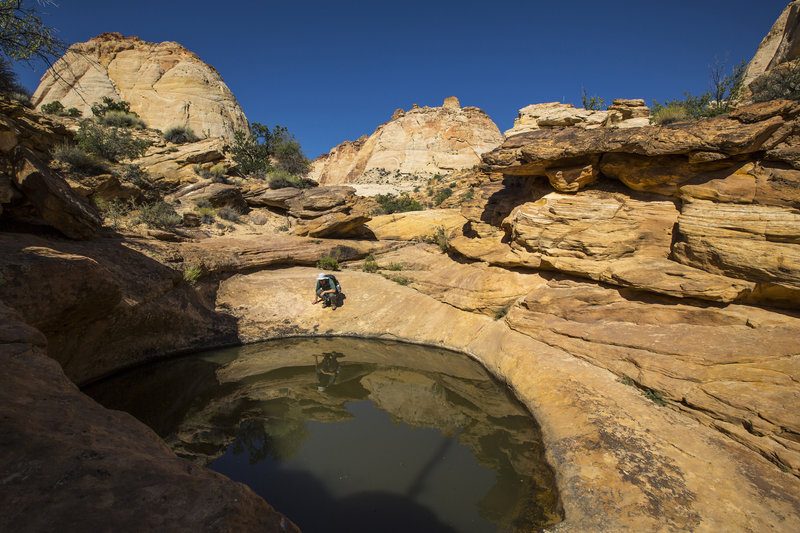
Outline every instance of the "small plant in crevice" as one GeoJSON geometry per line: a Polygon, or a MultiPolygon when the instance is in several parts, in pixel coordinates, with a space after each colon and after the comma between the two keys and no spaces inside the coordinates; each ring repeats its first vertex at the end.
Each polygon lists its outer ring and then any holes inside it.
{"type": "Polygon", "coordinates": [[[391,271],[399,271],[403,270],[403,266],[401,263],[391,262],[390,262],[388,266],[386,268],[391,271]]]}
{"type": "Polygon", "coordinates": [[[617,381],[628,386],[633,386],[638,388],[641,394],[659,406],[666,406],[667,404],[660,392],[650,388],[637,384],[633,379],[626,375],[621,376],[617,381]]]}
{"type": "Polygon", "coordinates": [[[288,232],[289,230],[289,226],[285,224],[277,227],[277,230],[283,232],[288,232]]]}
{"type": "Polygon", "coordinates": [[[411,281],[412,280],[408,278],[403,276],[395,276],[388,278],[390,279],[396,283],[397,283],[404,286],[408,285],[411,281]]]}
{"type": "Polygon", "coordinates": [[[437,225],[435,233],[422,237],[422,241],[429,244],[435,244],[439,247],[442,252],[446,253],[448,246],[448,240],[445,231],[444,227],[437,225]]]}
{"type": "Polygon", "coordinates": [[[214,223],[216,215],[216,210],[209,206],[205,206],[201,207],[196,207],[195,210],[201,218],[201,223],[209,225],[214,223]]]}
{"type": "Polygon", "coordinates": [[[318,260],[316,264],[316,267],[323,270],[328,270],[339,271],[339,265],[338,260],[332,257],[328,256],[324,256],[318,260]]]}
{"type": "Polygon", "coordinates": [[[193,285],[197,282],[202,273],[202,268],[195,264],[190,263],[184,266],[183,276],[184,280],[193,285]]]}
{"type": "Polygon", "coordinates": [[[511,304],[509,304],[501,308],[496,311],[495,312],[493,316],[494,320],[500,320],[504,318],[510,310],[511,308],[511,304]]]}

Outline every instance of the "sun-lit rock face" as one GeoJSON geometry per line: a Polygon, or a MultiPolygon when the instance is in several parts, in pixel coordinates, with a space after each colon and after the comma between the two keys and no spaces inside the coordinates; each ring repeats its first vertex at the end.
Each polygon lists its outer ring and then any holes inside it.
{"type": "Polygon", "coordinates": [[[747,67],[744,78],[744,86],[748,85],[761,75],[783,63],[800,57],[800,4],[800,0],[792,0],[782,12],[766,36],[765,36],[747,67]]]}
{"type": "Polygon", "coordinates": [[[506,137],[541,129],[550,129],[558,127],[576,127],[584,129],[604,128],[624,128],[637,127],[649,125],[649,110],[643,99],[615,99],[612,105],[605,110],[576,108],[571,104],[566,104],[557,102],[533,104],[520,109],[518,116],[515,120],[514,127],[504,132],[506,137]]]}
{"type": "Polygon", "coordinates": [[[45,73],[33,97],[33,104],[37,107],[53,101],[60,101],[67,109],[75,107],[85,116],[91,116],[91,106],[105,97],[129,102],[133,111],[143,118],[149,127],[163,130],[175,125],[188,125],[199,135],[232,138],[235,130],[247,131],[248,121],[234,96],[217,71],[194,54],[176,42],[149,43],[134,37],[124,37],[117,33],[105,33],[87,42],[73,44],[63,56],[45,73]]]}
{"type": "Polygon", "coordinates": [[[414,177],[448,173],[452,171],[471,168],[479,163],[482,154],[499,146],[504,137],[489,116],[476,107],[460,107],[457,97],[448,97],[441,107],[421,107],[414,105],[410,111],[396,110],[390,121],[379,126],[372,135],[362,137],[355,141],[346,141],[314,161],[311,176],[322,184],[365,183],[390,183],[413,182],[414,177]]]}

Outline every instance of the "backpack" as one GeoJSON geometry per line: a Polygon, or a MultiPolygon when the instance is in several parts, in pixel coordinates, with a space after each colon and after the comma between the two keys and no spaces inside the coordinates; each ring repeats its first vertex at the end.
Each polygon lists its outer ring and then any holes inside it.
{"type": "Polygon", "coordinates": [[[341,293],[342,292],[341,287],[337,279],[336,278],[333,274],[326,274],[326,278],[327,278],[333,281],[335,287],[337,292],[341,293]]]}

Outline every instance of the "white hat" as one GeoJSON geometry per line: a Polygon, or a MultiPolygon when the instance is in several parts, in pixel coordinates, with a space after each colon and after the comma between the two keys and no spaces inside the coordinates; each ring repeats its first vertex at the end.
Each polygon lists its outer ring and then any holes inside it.
{"type": "Polygon", "coordinates": [[[321,273],[317,276],[317,280],[322,280],[326,278],[326,275],[324,273],[321,273]]]}

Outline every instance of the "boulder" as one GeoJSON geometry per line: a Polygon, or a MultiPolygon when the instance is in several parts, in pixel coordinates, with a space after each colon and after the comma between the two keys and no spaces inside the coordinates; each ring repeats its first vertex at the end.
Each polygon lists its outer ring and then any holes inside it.
{"type": "Polygon", "coordinates": [[[31,100],[36,108],[53,101],[59,101],[67,108],[76,107],[85,116],[91,116],[90,107],[105,97],[129,102],[131,107],[150,127],[163,130],[173,126],[189,126],[199,135],[205,133],[210,137],[221,137],[232,140],[235,130],[249,131],[248,122],[237,101],[217,71],[178,43],[173,42],[151,43],[143,41],[136,37],[124,37],[118,33],[105,33],[86,42],[73,44],[67,51],[44,75],[31,100]]]}
{"type": "Polygon", "coordinates": [[[190,201],[196,203],[202,201],[206,201],[213,207],[221,207],[225,206],[230,207],[242,212],[247,209],[247,203],[242,196],[241,189],[237,186],[221,183],[210,183],[203,187],[186,194],[181,197],[181,202],[190,201]]]}
{"type": "Polygon", "coordinates": [[[19,145],[10,154],[15,170],[12,178],[15,186],[25,197],[35,210],[37,217],[71,239],[86,239],[95,235],[101,224],[100,219],[94,211],[81,197],[74,193],[63,179],[38,159],[30,149],[19,145]]]}
{"type": "Polygon", "coordinates": [[[170,192],[187,182],[195,182],[200,179],[198,169],[203,163],[207,165],[226,161],[225,153],[226,145],[222,139],[216,138],[208,138],[192,143],[187,143],[178,145],[158,146],[151,148],[144,157],[134,160],[133,163],[146,169],[154,183],[159,189],[170,192]]]}

